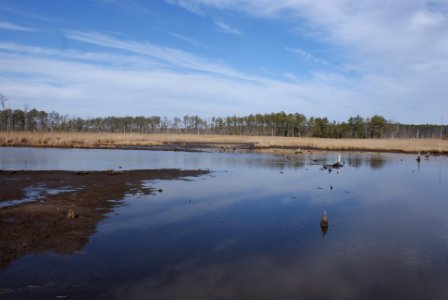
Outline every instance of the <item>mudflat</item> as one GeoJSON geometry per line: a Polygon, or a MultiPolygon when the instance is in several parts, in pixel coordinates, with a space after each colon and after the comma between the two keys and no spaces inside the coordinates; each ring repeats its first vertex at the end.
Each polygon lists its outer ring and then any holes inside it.
{"type": "Polygon", "coordinates": [[[146,195],[163,192],[159,187],[149,187],[143,183],[148,180],[167,180],[204,175],[210,172],[206,170],[158,169],[160,170],[100,171],[79,172],[61,171],[0,171],[0,268],[4,268],[13,260],[23,255],[50,252],[67,256],[81,250],[88,242],[90,237],[95,231],[97,223],[113,210],[114,206],[119,205],[126,194],[141,194],[146,195]]]}

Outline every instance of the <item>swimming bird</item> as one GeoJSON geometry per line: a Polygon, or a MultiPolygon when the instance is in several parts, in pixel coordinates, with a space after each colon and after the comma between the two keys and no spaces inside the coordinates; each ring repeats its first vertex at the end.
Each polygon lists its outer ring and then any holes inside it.
{"type": "Polygon", "coordinates": [[[322,217],[321,223],[321,227],[323,228],[327,228],[328,226],[328,220],[326,211],[324,210],[322,217]]]}
{"type": "Polygon", "coordinates": [[[416,159],[418,163],[419,162],[421,161],[420,152],[418,152],[418,155],[416,159]]]}

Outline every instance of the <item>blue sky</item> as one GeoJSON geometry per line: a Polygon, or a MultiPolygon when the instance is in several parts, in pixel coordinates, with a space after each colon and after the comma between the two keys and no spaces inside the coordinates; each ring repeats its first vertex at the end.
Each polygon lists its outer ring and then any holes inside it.
{"type": "Polygon", "coordinates": [[[416,123],[439,123],[447,119],[448,101],[448,1],[386,0],[333,0],[329,1],[295,0],[168,0],[164,1],[122,0],[1,0],[0,5],[0,92],[10,98],[6,105],[15,108],[30,107],[84,117],[115,115],[159,115],[168,117],[198,114],[204,117],[276,112],[299,112],[309,116],[327,116],[330,120],[343,121],[358,114],[364,117],[380,114],[393,121],[416,123]]]}

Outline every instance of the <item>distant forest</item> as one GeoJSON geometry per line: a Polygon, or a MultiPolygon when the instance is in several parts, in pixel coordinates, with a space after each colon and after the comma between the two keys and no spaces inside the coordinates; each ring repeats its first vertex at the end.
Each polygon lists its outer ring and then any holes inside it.
{"type": "Polygon", "coordinates": [[[283,112],[266,114],[252,114],[245,116],[214,117],[208,120],[204,119],[197,115],[186,115],[181,118],[176,117],[172,119],[158,116],[115,117],[93,118],[85,118],[73,117],[55,112],[47,112],[34,109],[6,109],[2,108],[0,115],[0,131],[35,131],[82,132],[109,132],[132,133],[182,133],[236,135],[261,136],[313,137],[330,138],[448,138],[448,126],[440,125],[421,125],[403,124],[387,121],[384,117],[375,115],[370,118],[363,118],[359,116],[351,117],[345,122],[330,121],[325,117],[306,117],[301,113],[288,114],[283,112]]]}

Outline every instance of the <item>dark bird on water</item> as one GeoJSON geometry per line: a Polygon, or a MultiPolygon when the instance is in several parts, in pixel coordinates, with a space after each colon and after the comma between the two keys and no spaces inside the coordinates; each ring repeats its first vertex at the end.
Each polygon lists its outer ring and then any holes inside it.
{"type": "Polygon", "coordinates": [[[321,227],[323,228],[327,228],[328,226],[328,220],[326,211],[324,210],[322,217],[321,223],[321,227]]]}

